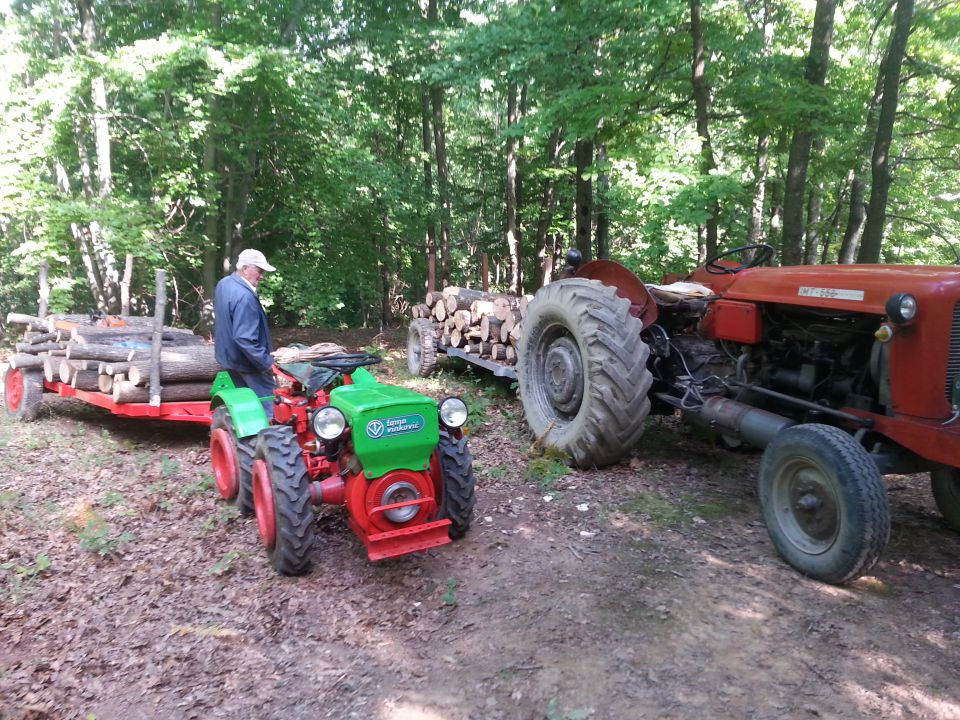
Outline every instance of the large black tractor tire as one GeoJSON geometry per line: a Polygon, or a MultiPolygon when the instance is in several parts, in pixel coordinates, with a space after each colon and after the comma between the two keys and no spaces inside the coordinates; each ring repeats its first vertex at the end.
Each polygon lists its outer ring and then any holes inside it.
{"type": "Polygon", "coordinates": [[[442,434],[436,450],[439,459],[442,482],[442,495],[437,519],[449,519],[452,523],[449,530],[449,537],[454,540],[463,537],[471,525],[475,503],[475,490],[476,482],[472,464],[473,460],[465,437],[459,440],[442,434]]]}
{"type": "Polygon", "coordinates": [[[257,437],[255,460],[264,460],[270,481],[274,512],[275,539],[272,546],[267,548],[268,555],[275,570],[284,575],[295,576],[305,574],[310,569],[310,555],[315,536],[314,515],[312,508],[309,487],[310,480],[295,432],[289,427],[277,426],[263,429],[257,437]]]}
{"type": "Polygon", "coordinates": [[[237,472],[235,496],[224,498],[236,507],[243,516],[250,516],[254,514],[252,471],[256,440],[256,435],[238,439],[235,430],[234,423],[227,407],[221,406],[214,410],[211,422],[211,437],[216,430],[224,430],[229,436],[232,446],[237,472]]]}
{"type": "Polygon", "coordinates": [[[944,468],[930,472],[932,490],[937,507],[949,525],[955,530],[960,531],[960,469],[954,468],[944,468]]]}
{"type": "Polygon", "coordinates": [[[42,404],[43,392],[43,371],[38,369],[19,369],[7,368],[4,377],[4,403],[7,415],[13,419],[23,422],[30,422],[37,419],[42,404]]]}
{"type": "Polygon", "coordinates": [[[536,438],[569,454],[579,467],[603,467],[617,462],[635,445],[643,433],[645,420],[650,410],[649,391],[653,378],[647,366],[650,349],[641,339],[642,322],[629,314],[630,302],[616,294],[616,289],[594,280],[574,278],[554,282],[541,289],[529,306],[518,351],[517,369],[519,390],[527,424],[536,438]]]}
{"type": "Polygon", "coordinates": [[[408,329],[407,350],[408,368],[411,374],[427,378],[436,368],[437,362],[437,344],[433,324],[430,320],[420,318],[412,321],[408,329]]]}
{"type": "Polygon", "coordinates": [[[820,581],[837,584],[853,580],[869,571],[878,560],[889,538],[890,516],[887,496],[881,475],[867,451],[848,434],[837,428],[820,424],[804,424],[789,428],[778,434],[765,450],[761,464],[758,489],[763,515],[770,537],[781,556],[798,571],[820,581]]]}

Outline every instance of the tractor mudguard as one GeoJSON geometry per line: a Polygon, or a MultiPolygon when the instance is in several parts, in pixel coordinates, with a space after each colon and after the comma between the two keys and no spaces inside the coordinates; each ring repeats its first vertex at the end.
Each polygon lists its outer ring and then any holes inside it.
{"type": "Polygon", "coordinates": [[[253,436],[271,424],[261,401],[251,389],[246,387],[236,388],[226,372],[220,372],[217,376],[211,389],[212,398],[210,407],[211,411],[224,404],[228,409],[238,438],[253,436]]]}

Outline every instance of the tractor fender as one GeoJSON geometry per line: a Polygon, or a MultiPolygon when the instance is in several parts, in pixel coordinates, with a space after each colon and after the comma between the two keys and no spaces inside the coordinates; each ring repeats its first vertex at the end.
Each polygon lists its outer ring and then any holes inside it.
{"type": "Polygon", "coordinates": [[[250,388],[243,387],[219,390],[216,395],[212,398],[210,406],[211,413],[218,407],[225,405],[229,411],[237,437],[242,438],[256,435],[261,430],[269,426],[270,422],[261,401],[250,388]]]}
{"type": "Polygon", "coordinates": [[[576,277],[597,280],[608,286],[615,288],[617,295],[630,301],[630,314],[640,319],[644,329],[656,323],[658,315],[658,310],[655,300],[641,280],[631,271],[619,263],[607,260],[594,260],[577,269],[575,273],[576,277]]]}

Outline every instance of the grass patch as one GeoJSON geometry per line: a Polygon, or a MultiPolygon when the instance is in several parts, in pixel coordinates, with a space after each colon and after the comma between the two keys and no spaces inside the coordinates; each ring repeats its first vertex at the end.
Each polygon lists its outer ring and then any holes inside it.
{"type": "Polygon", "coordinates": [[[694,518],[705,520],[722,518],[739,512],[742,508],[739,500],[720,497],[705,499],[684,493],[675,498],[670,498],[656,491],[641,492],[631,500],[622,505],[621,509],[628,514],[641,516],[662,527],[682,525],[694,522],[694,518]]]}
{"type": "Polygon", "coordinates": [[[524,474],[525,480],[537,483],[543,490],[552,490],[557,480],[569,474],[569,456],[554,448],[548,447],[542,456],[530,460],[524,474]]]}

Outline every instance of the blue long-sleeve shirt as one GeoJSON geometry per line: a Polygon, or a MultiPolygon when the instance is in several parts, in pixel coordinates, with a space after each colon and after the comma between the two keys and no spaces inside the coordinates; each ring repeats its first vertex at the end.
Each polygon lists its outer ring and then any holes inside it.
{"type": "Polygon", "coordinates": [[[232,274],[219,281],[215,293],[215,323],[214,332],[216,361],[226,369],[248,373],[269,371],[273,364],[271,339],[266,315],[254,290],[238,275],[232,274]]]}

